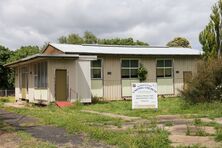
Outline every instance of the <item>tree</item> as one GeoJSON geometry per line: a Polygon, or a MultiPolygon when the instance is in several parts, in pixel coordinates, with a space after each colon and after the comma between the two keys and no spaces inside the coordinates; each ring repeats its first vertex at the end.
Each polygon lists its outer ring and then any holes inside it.
{"type": "Polygon", "coordinates": [[[73,34],[69,34],[67,37],[63,36],[58,39],[59,43],[74,44],[83,44],[84,42],[83,38],[82,38],[77,34],[71,33],[73,34]]]}
{"type": "Polygon", "coordinates": [[[72,33],[67,36],[62,36],[58,38],[58,42],[64,44],[64,43],[69,44],[97,44],[114,45],[136,45],[149,46],[149,44],[138,40],[136,41],[133,40],[133,38],[121,38],[103,39],[103,38],[101,39],[97,38],[93,33],[86,31],[83,37],[81,37],[77,34],[72,33]]]}
{"type": "Polygon", "coordinates": [[[58,38],[59,43],[63,43],[61,44],[67,43],[67,37],[66,36],[62,36],[58,38]]]}
{"type": "Polygon", "coordinates": [[[97,42],[97,38],[93,33],[86,31],[84,34],[84,38],[83,36],[84,40],[84,43],[87,44],[96,44],[97,42]]]}
{"type": "Polygon", "coordinates": [[[175,38],[171,41],[167,43],[167,46],[170,47],[180,47],[187,48],[191,48],[190,42],[185,38],[181,37],[177,37],[175,38]]]}
{"type": "Polygon", "coordinates": [[[219,0],[212,8],[212,12],[210,16],[210,21],[203,31],[201,32],[199,36],[199,40],[202,45],[203,50],[205,53],[205,57],[209,57],[216,56],[216,54],[219,58],[221,56],[221,52],[222,44],[221,45],[222,37],[222,0],[219,0]]]}
{"type": "Polygon", "coordinates": [[[1,86],[0,84],[0,89],[6,89],[11,88],[13,87],[13,83],[12,85],[8,80],[9,80],[11,75],[9,74],[11,74],[10,69],[3,66],[3,65],[7,63],[8,59],[9,59],[12,52],[7,48],[3,46],[0,45],[0,82],[1,86]]]}
{"type": "MultiPolygon", "coordinates": [[[[7,58],[7,63],[15,61],[25,57],[30,56],[35,54],[40,53],[40,50],[38,46],[22,46],[22,47],[13,52],[12,50],[10,53],[10,55],[8,59],[7,58]]],[[[10,88],[14,87],[14,71],[10,69],[10,70],[7,71],[7,82],[10,87],[10,88]]]]}
{"type": "Polygon", "coordinates": [[[26,58],[25,57],[39,53],[40,53],[40,50],[38,46],[22,46],[22,47],[13,52],[8,62],[12,62],[16,60],[18,60],[22,58],[26,58]]]}

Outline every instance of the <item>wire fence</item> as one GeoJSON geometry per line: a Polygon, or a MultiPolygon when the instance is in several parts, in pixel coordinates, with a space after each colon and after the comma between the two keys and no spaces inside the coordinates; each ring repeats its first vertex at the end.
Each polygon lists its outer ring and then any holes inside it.
{"type": "Polygon", "coordinates": [[[0,90],[0,97],[14,96],[15,96],[15,90],[9,90],[5,89],[7,90],[0,90]]]}

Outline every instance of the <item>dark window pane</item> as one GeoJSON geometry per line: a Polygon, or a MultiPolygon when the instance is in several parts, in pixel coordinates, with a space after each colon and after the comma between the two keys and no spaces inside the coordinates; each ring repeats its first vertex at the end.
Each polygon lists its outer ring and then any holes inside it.
{"type": "Polygon", "coordinates": [[[165,67],[172,67],[172,60],[165,60],[165,67]]]}
{"type": "Polygon", "coordinates": [[[92,69],[92,78],[101,78],[101,69],[92,69]]]}
{"type": "Polygon", "coordinates": [[[91,67],[101,67],[101,59],[99,59],[95,61],[92,61],[92,63],[91,67]]]}
{"type": "Polygon", "coordinates": [[[164,67],[164,60],[157,60],[157,67],[164,67]]]}
{"type": "Polygon", "coordinates": [[[157,69],[157,77],[164,77],[164,69],[160,68],[162,69],[157,69]]]}
{"type": "Polygon", "coordinates": [[[138,60],[131,60],[131,67],[138,67],[138,60]]]}
{"type": "Polygon", "coordinates": [[[131,78],[138,78],[138,74],[137,69],[131,69],[131,78]]]}
{"type": "Polygon", "coordinates": [[[122,67],[130,67],[130,61],[128,60],[122,60],[122,67]]]}
{"type": "Polygon", "coordinates": [[[165,77],[172,77],[172,68],[166,68],[165,71],[165,77]]]}
{"type": "Polygon", "coordinates": [[[129,69],[122,69],[121,72],[121,77],[124,78],[130,78],[129,71],[129,69]]]}

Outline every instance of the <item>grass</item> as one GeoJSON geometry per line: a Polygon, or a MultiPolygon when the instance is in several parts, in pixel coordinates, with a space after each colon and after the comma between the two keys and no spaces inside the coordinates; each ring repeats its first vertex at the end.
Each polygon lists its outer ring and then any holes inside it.
{"type": "MultiPolygon", "coordinates": [[[[26,115],[34,116],[35,117],[40,118],[42,123],[48,125],[55,125],[59,127],[64,127],[68,132],[73,133],[84,133],[91,138],[98,140],[102,140],[111,145],[116,145],[119,147],[141,147],[141,143],[147,143],[149,140],[149,146],[157,148],[160,147],[169,147],[168,133],[167,133],[162,129],[157,129],[153,127],[144,127],[147,128],[153,128],[155,132],[147,132],[144,134],[137,134],[139,130],[140,132],[142,127],[135,127],[135,130],[124,130],[126,131],[118,130],[113,130],[105,127],[110,125],[115,126],[117,129],[122,127],[123,120],[117,118],[113,118],[99,115],[86,113],[79,111],[85,107],[78,104],[78,105],[68,108],[61,109],[53,105],[45,107],[36,107],[36,106],[28,108],[5,108],[9,111],[11,111],[26,115]]],[[[154,121],[152,125],[156,124],[154,121]]]]}
{"type": "Polygon", "coordinates": [[[85,107],[82,108],[86,110],[91,110],[103,112],[108,112],[112,113],[121,114],[129,116],[138,116],[144,118],[149,118],[157,115],[178,114],[182,115],[189,114],[195,114],[197,118],[198,117],[207,117],[211,118],[220,117],[222,116],[222,110],[219,108],[222,108],[222,103],[215,102],[213,103],[204,103],[193,105],[189,105],[184,102],[181,98],[169,98],[165,99],[159,99],[159,105],[158,111],[151,109],[132,110],[132,106],[131,101],[115,101],[107,103],[105,102],[101,102],[96,104],[83,106],[85,107]]]}
{"type": "MultiPolygon", "coordinates": [[[[7,134],[7,140],[10,144],[11,147],[18,146],[20,148],[30,148],[30,145],[33,148],[53,148],[57,147],[52,144],[47,142],[44,142],[32,137],[31,135],[22,131],[16,131],[15,128],[5,123],[1,120],[0,121],[0,131],[4,133],[0,136],[5,136],[3,135],[6,134],[7,134]]],[[[3,137],[0,137],[1,138],[3,137]]]]}
{"type": "MultiPolygon", "coordinates": [[[[156,128],[156,122],[155,117],[158,115],[176,114],[183,115],[188,115],[195,114],[195,117],[206,117],[213,118],[222,116],[222,103],[214,102],[216,103],[209,103],[193,105],[188,105],[184,103],[182,99],[178,98],[170,98],[166,99],[159,99],[159,105],[158,112],[152,109],[132,110],[131,107],[131,101],[115,101],[107,103],[108,102],[100,102],[95,104],[87,105],[82,105],[78,103],[72,107],[61,109],[53,105],[54,104],[44,107],[39,107],[35,106],[26,108],[6,108],[7,110],[19,113],[21,114],[33,116],[39,118],[41,123],[48,125],[53,125],[65,128],[68,132],[73,133],[85,133],[89,137],[98,140],[104,141],[108,144],[114,145],[125,148],[126,147],[147,147],[147,146],[156,148],[163,147],[170,147],[170,142],[168,139],[168,134],[164,129],[156,128]],[[121,128],[126,121],[117,118],[113,118],[100,115],[86,113],[79,111],[83,109],[86,110],[92,110],[102,112],[107,112],[126,115],[129,116],[139,116],[139,117],[152,119],[149,127],[142,125],[135,126],[132,130],[114,130],[108,127],[113,126],[117,128],[121,128]]],[[[200,120],[195,118],[194,124],[198,126],[204,123],[200,120]]],[[[195,134],[200,135],[204,135],[201,130],[195,134]]],[[[172,123],[164,123],[169,126],[172,126],[172,123]]],[[[4,104],[0,100],[0,104],[4,104]]],[[[218,137],[220,136],[218,131],[218,137]]]]}
{"type": "Polygon", "coordinates": [[[222,140],[222,128],[220,127],[218,128],[216,128],[216,133],[215,140],[221,142],[222,140]]]}
{"type": "Polygon", "coordinates": [[[56,148],[56,146],[50,143],[41,141],[37,139],[32,137],[30,134],[20,131],[19,131],[16,133],[19,138],[20,138],[19,147],[22,148],[30,148],[30,145],[33,148],[56,148]]]}

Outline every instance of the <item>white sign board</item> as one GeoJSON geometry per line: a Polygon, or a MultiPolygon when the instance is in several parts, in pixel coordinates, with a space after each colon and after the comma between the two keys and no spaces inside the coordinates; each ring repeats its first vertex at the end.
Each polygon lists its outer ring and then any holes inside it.
{"type": "Polygon", "coordinates": [[[133,83],[132,86],[132,109],[139,109],[152,108],[156,108],[157,110],[158,106],[157,91],[157,83],[133,83]]]}

